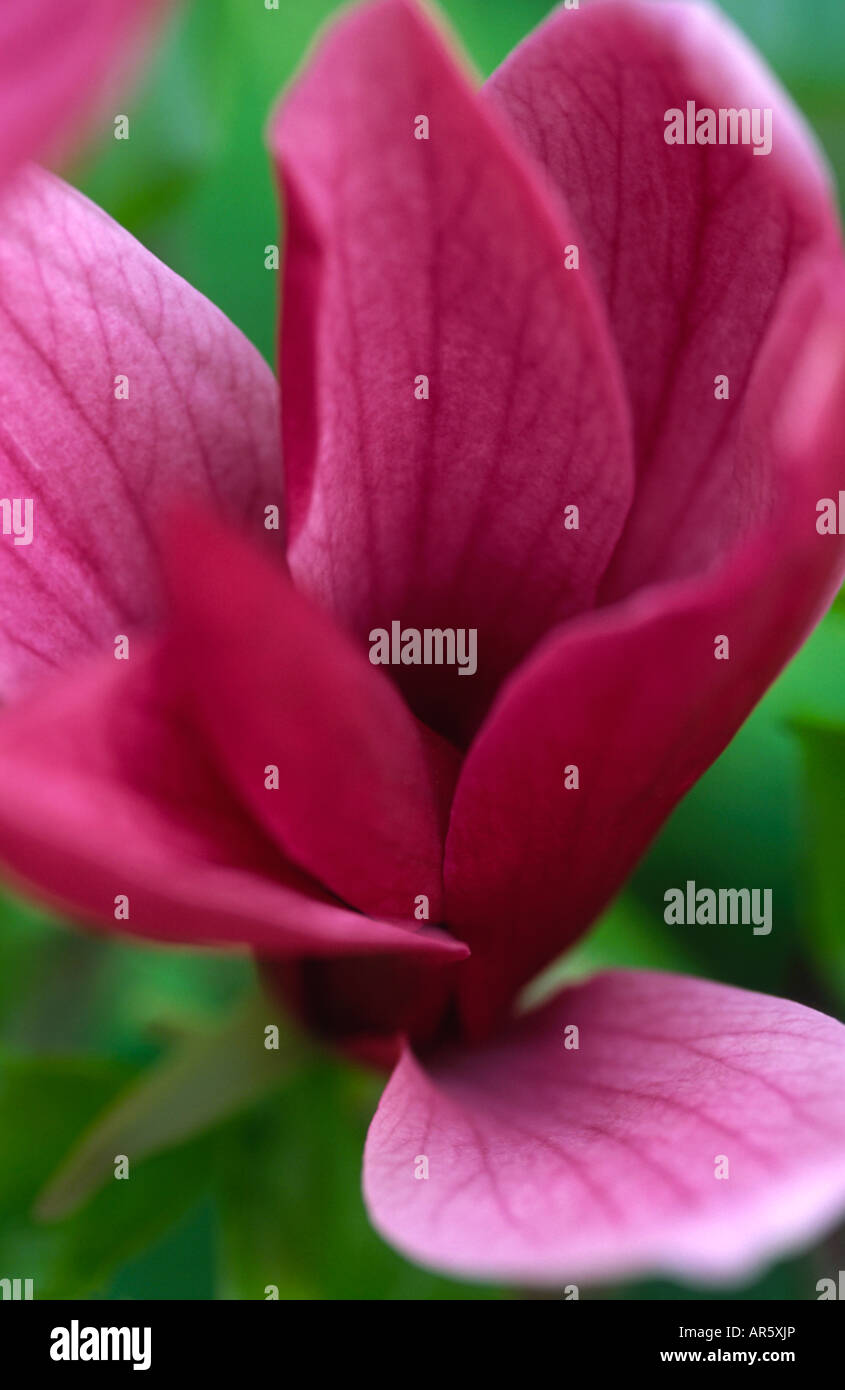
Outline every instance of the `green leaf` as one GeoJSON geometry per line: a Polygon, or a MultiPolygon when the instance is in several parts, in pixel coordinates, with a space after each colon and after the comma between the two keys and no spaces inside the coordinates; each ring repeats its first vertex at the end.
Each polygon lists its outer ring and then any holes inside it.
{"type": "Polygon", "coordinates": [[[83,1135],[42,1192],[36,1212],[45,1221],[66,1215],[114,1175],[115,1155],[126,1154],[131,1164],[180,1144],[229,1118],[285,1076],[287,1054],[264,1047],[264,1029],[272,1020],[268,1004],[257,996],[220,1029],[190,1038],[159,1063],[147,1069],[115,1103],[106,1108],[83,1135]]]}
{"type": "Polygon", "coordinates": [[[326,1058],[314,1058],[305,1066],[281,1096],[271,1096],[227,1128],[220,1137],[220,1164],[215,1186],[220,1214],[221,1250],[220,1296],[227,1299],[265,1300],[267,1286],[277,1287],[279,1299],[421,1300],[499,1298],[497,1289],[454,1282],[412,1266],[382,1242],[369,1224],[361,1194],[361,1167],[365,1136],[383,1081],[326,1058]]]}
{"type": "Polygon", "coordinates": [[[144,1300],[152,1296],[160,1300],[194,1300],[213,1301],[217,1295],[217,1213],[210,1193],[191,1207],[154,1242],[116,1269],[107,1286],[97,1290],[100,1296],[110,1300],[144,1300]]]}
{"type": "Polygon", "coordinates": [[[841,792],[845,781],[845,725],[806,720],[792,722],[800,742],[805,774],[807,811],[806,852],[808,899],[805,915],[806,939],[826,986],[834,988],[841,999],[845,999],[845,853],[845,803],[841,792]]]}
{"type": "Polygon", "coordinates": [[[0,1054],[0,1223],[31,1207],[38,1191],[80,1131],[125,1085],[132,1072],[128,1066],[109,1061],[85,1058],[19,1057],[4,1051],[0,1054]]]}
{"type": "MultiPolygon", "coordinates": [[[[111,1182],[57,1229],[56,1248],[47,1266],[40,1297],[48,1299],[84,1296],[101,1288],[126,1261],[137,1256],[172,1228],[174,1223],[197,1206],[207,1195],[214,1168],[215,1136],[203,1137],[133,1165],[126,1180],[111,1182]]],[[[147,1288],[146,1297],[159,1297],[157,1288],[147,1288]]]]}
{"type": "MultiPolygon", "coordinates": [[[[37,1299],[82,1297],[99,1291],[126,1261],[138,1256],[200,1202],[214,1170],[214,1134],[132,1165],[128,1181],[112,1182],[81,1209],[63,1221],[46,1224],[36,1219],[33,1209],[38,1192],[85,1127],[123,1092],[134,1069],[125,1064],[93,1058],[20,1057],[0,1052],[0,1250],[3,1267],[34,1279],[37,1299]]],[[[160,1296],[155,1286],[147,1285],[146,1296],[160,1296]]]]}

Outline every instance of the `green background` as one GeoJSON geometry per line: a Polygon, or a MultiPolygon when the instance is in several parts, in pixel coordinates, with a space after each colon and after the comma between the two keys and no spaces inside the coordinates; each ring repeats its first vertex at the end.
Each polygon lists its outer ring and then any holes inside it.
{"type": "MultiPolygon", "coordinates": [[[[391,1252],[369,1229],[359,1195],[361,1150],[380,1083],[285,1034],[270,1078],[258,1078],[252,1095],[233,1073],[229,1090],[220,1082],[245,1032],[239,1016],[257,989],[249,959],[93,940],[8,897],[0,903],[0,1276],[33,1277],[38,1297],[262,1298],[269,1283],[285,1298],[429,1299],[527,1296],[523,1293],[453,1283],[416,1269],[391,1252]],[[130,1144],[150,1149],[126,1183],[103,1181],[104,1159],[130,1144]]],[[[565,975],[606,963],[673,968],[791,997],[841,1016],[845,1010],[845,938],[840,909],[845,885],[845,607],[833,611],[722,757],[675,813],[623,897],[563,967],[565,975]],[[774,889],[775,929],[770,936],[663,926],[663,890],[688,878],[704,883],[765,885],[774,889]]],[[[279,241],[276,196],[262,137],[268,111],[335,5],[329,0],[280,0],[279,11],[267,11],[262,0],[193,0],[160,33],[132,95],[115,108],[131,117],[130,142],[111,139],[111,111],[71,179],[219,306],[273,362],[278,276],[264,269],[264,246],[279,241]]],[[[727,6],[808,113],[845,188],[845,6],[841,0],[733,0],[727,6]]],[[[542,0],[449,0],[443,6],[479,69],[487,74],[551,7],[542,0]]],[[[815,1282],[845,1266],[842,1233],[818,1248],[774,1267],[758,1283],[728,1292],[738,1298],[816,1298],[815,1282]]],[[[657,1281],[581,1292],[601,1298],[707,1298],[707,1291],[657,1281]]]]}

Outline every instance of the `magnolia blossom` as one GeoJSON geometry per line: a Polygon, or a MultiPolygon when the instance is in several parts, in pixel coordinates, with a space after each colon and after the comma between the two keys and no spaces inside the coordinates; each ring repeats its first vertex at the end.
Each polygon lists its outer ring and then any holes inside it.
{"type": "Polygon", "coordinates": [[[164,941],[247,946],[303,1025],[343,1050],[393,1069],[366,1144],[364,1195],[375,1226],[412,1259],[463,1275],[549,1284],[659,1268],[700,1280],[736,1276],[830,1224],[845,1201],[845,1029],[799,1004],[676,975],[616,971],[564,989],[534,1011],[520,1009],[522,988],[594,922],[681,796],[714,760],[827,607],[843,575],[842,538],[816,531],[817,502],[842,485],[845,430],[845,271],[829,178],[802,121],[741,38],[707,7],[611,0],[556,12],[479,91],[435,21],[412,0],[379,0],[351,11],[330,31],[280,106],[269,131],[285,202],[280,451],[276,384],[259,355],[220,313],[75,191],[38,170],[17,177],[0,207],[0,463],[4,496],[34,500],[33,543],[0,542],[4,608],[0,637],[0,858],[8,874],[82,922],[164,941]],[[667,142],[665,114],[695,109],[771,111],[773,145],[667,142]],[[402,659],[402,632],[477,635],[477,669],[465,680],[456,662],[402,659]],[[399,662],[369,660],[372,637],[397,625],[399,662]]]}

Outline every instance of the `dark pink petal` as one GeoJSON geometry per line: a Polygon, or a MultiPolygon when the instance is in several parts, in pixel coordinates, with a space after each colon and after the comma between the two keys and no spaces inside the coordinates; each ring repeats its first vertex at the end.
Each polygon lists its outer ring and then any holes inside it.
{"type": "Polygon", "coordinates": [[[456,791],[445,862],[447,920],[474,951],[460,975],[469,1030],[483,1032],[519,987],[586,928],[619,887],[673,806],[714,760],[831,601],[843,572],[843,538],[817,534],[817,501],[842,487],[845,431],[845,295],[841,271],[832,268],[827,278],[839,287],[839,297],[814,275],[793,298],[758,367],[766,387],[748,417],[737,459],[748,468],[767,453],[779,471],[781,493],[776,511],[754,536],[707,576],[646,589],[632,598],[576,621],[545,642],[507,685],[468,754],[456,791]],[[717,659],[717,638],[727,637],[729,659],[717,659]]]}
{"type": "Polygon", "coordinates": [[[455,751],[417,723],[394,686],[326,615],[294,589],[282,568],[233,533],[203,517],[186,515],[174,533],[171,565],[175,607],[179,621],[176,649],[193,709],[211,739],[217,761],[242,802],[294,862],[345,901],[363,911],[414,920],[416,898],[428,898],[428,920],[437,921],[442,912],[442,861],[446,822],[459,759],[455,751]],[[278,769],[278,787],[266,786],[267,769],[278,769]]]}
{"type": "Polygon", "coordinates": [[[845,1205],[845,1029],[833,1019],[797,1004],[689,978],[619,971],[565,991],[487,1046],[423,1066],[407,1051],[385,1091],[369,1133],[363,1185],[372,1220],[381,1234],[412,1260],[463,1276],[543,1285],[622,1277],[657,1269],[697,1281],[743,1278],[771,1256],[817,1237],[845,1205]],[[422,1155],[428,1159],[428,1180],[414,1178],[422,1155]]]}
{"type": "Polygon", "coordinates": [[[415,1045],[431,1050],[451,1023],[450,1005],[456,976],[464,964],[456,955],[449,968],[427,969],[428,961],[409,954],[371,952],[367,955],[339,954],[335,957],[264,963],[263,975],[290,1013],[313,1033],[341,1048],[345,1053],[389,1073],[398,1060],[405,1042],[411,1037],[415,1045]]]}
{"type": "Polygon", "coordinates": [[[18,544],[12,534],[0,534],[0,699],[14,694],[45,672],[89,649],[111,649],[115,636],[154,617],[159,610],[161,583],[157,538],[159,515],[173,495],[201,497],[235,520],[262,519],[265,504],[278,504],[280,487],[276,388],[268,365],[224,316],[90,202],[52,176],[32,169],[14,181],[0,215],[0,495],[34,502],[32,543],[18,544]],[[128,378],[128,399],[116,398],[116,377],[128,378]]]}
{"type": "Polygon", "coordinates": [[[140,38],[144,20],[163,7],[162,0],[57,0],[0,0],[0,181],[28,158],[42,155],[59,140],[66,145],[68,133],[75,133],[80,117],[91,113],[92,99],[106,85],[131,42],[140,38]]]}
{"type": "Polygon", "coordinates": [[[396,620],[410,628],[463,627],[478,630],[478,674],[460,680],[454,667],[397,667],[395,673],[417,714],[444,733],[466,735],[505,674],[552,623],[590,604],[627,513],[632,485],[628,420],[615,355],[588,271],[566,270],[566,246],[575,240],[567,218],[477,96],[423,9],[407,0],[382,0],[355,11],[334,28],[288,96],[271,132],[288,210],[282,334],[283,432],[289,499],[291,569],[298,583],[326,601],[360,639],[396,620]],[[564,529],[566,505],[580,507],[580,530],[564,529]],[[430,400],[414,398],[417,376],[429,378],[430,400]],[[428,118],[430,139],[415,139],[416,118],[428,118]]]}
{"type": "Polygon", "coordinates": [[[456,942],[432,929],[415,932],[351,912],[290,865],[236,805],[216,773],[178,702],[170,695],[165,676],[170,664],[159,651],[145,652],[138,648],[127,664],[105,660],[82,674],[52,680],[36,697],[0,716],[0,862],[14,879],[82,922],[166,941],[251,947],[269,955],[287,956],[408,952],[436,962],[458,958],[466,951],[456,942]],[[116,913],[116,898],[128,897],[129,918],[116,913]]]}
{"type": "Polygon", "coordinates": [[[547,169],[553,185],[564,192],[600,285],[624,369],[636,425],[637,495],[602,591],[605,600],[629,593],[647,581],[698,571],[747,531],[750,516],[773,503],[780,484],[767,458],[758,457],[754,471],[736,466],[745,406],[760,387],[758,357],[803,262],[839,244],[834,200],[819,152],[788,99],[738,32],[710,5],[608,0],[578,9],[558,11],[506,61],[487,86],[486,95],[547,169]],[[685,110],[688,100],[701,108],[771,108],[773,144],[769,155],[754,155],[751,145],[667,145],[665,111],[685,110]],[[716,399],[715,379],[729,377],[729,400],[716,399]]]}

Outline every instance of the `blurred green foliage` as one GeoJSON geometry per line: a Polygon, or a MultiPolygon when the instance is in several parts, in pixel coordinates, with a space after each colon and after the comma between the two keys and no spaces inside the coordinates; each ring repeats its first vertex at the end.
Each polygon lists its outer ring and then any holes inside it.
{"type": "MultiPolygon", "coordinates": [[[[78,1150],[81,1137],[109,1125],[158,1085],[175,1055],[200,1033],[213,1039],[257,988],[246,958],[141,946],[68,931],[27,905],[7,899],[0,906],[0,1273],[35,1278],[37,1297],[263,1298],[268,1284],[283,1298],[437,1299],[511,1296],[507,1292],[456,1284],[412,1267],[384,1246],[368,1225],[360,1195],[361,1151],[380,1082],[292,1038],[283,1038],[278,1078],[254,1098],[178,1128],[133,1168],[131,1182],[82,1183],[66,1215],[50,1222],[35,1215],[39,1198],[78,1150]]],[[[607,964],[683,970],[796,998],[834,1013],[845,1008],[845,939],[841,907],[845,890],[845,607],[831,614],[716,765],[686,798],[641,866],[626,896],[543,985],[607,964]],[[777,924],[770,937],[666,928],[662,921],[663,890],[685,880],[772,886],[777,924]]],[[[216,303],[273,361],[278,277],[264,269],[264,246],[281,240],[275,191],[262,135],[269,111],[334,6],[333,0],[280,0],[279,11],[266,11],[262,0],[192,0],[171,21],[125,111],[131,118],[130,154],[110,138],[106,119],[92,157],[71,175],[78,185],[216,303]]],[[[815,127],[845,188],[845,6],[838,0],[732,0],[727,6],[797,98],[815,127]]],[[[551,7],[545,0],[448,0],[443,6],[482,74],[488,72],[551,7]]],[[[844,1262],[835,1236],[829,1246],[778,1266],[756,1284],[730,1292],[738,1298],[814,1298],[816,1279],[844,1262]]],[[[596,1291],[595,1297],[661,1298],[710,1296],[660,1281],[596,1291]]]]}

